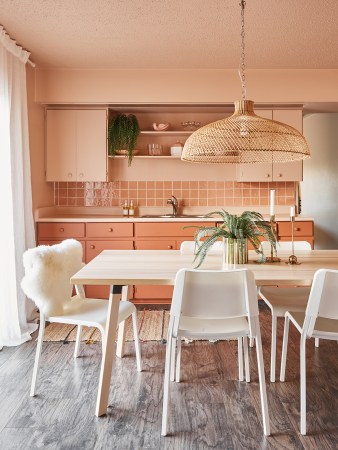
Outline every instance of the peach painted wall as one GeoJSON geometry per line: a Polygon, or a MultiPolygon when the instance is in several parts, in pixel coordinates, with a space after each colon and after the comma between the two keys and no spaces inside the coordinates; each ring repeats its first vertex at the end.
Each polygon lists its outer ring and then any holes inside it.
{"type": "Polygon", "coordinates": [[[30,153],[32,190],[33,204],[33,210],[40,207],[52,205],[54,201],[54,193],[53,184],[45,182],[45,160],[44,137],[44,108],[39,104],[34,101],[35,95],[35,71],[28,65],[26,66],[27,82],[27,101],[28,111],[29,131],[30,153]]]}
{"type": "MultiPolygon", "coordinates": [[[[233,70],[81,70],[59,69],[36,69],[36,101],[44,103],[133,103],[137,102],[150,103],[193,103],[212,102],[217,103],[232,102],[241,97],[241,88],[237,71],[233,70]]],[[[338,70],[284,70],[246,70],[247,97],[257,102],[270,103],[338,102],[338,70]]]]}

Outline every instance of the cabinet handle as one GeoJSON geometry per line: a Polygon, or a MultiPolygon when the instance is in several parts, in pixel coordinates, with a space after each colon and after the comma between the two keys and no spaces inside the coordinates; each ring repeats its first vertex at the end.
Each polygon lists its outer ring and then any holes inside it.
{"type": "Polygon", "coordinates": [[[69,178],[73,177],[72,176],[72,173],[69,172],[67,176],[69,178]]]}
{"type": "Polygon", "coordinates": [[[168,245],[167,249],[168,248],[169,249],[173,249],[173,246],[172,245],[168,245]]]}
{"type": "Polygon", "coordinates": [[[113,228],[109,228],[108,230],[109,232],[113,232],[113,228]]]}
{"type": "Polygon", "coordinates": [[[268,172],[266,175],[265,173],[265,178],[270,178],[270,174],[268,172]]]}
{"type": "Polygon", "coordinates": [[[95,245],[90,245],[91,250],[92,249],[95,249],[95,245]]]}
{"type": "Polygon", "coordinates": [[[82,174],[81,172],[79,175],[80,178],[83,178],[84,176],[83,172],[82,174]]]}
{"type": "Polygon", "coordinates": [[[279,172],[278,177],[283,177],[283,175],[284,174],[280,173],[279,172]]]}
{"type": "Polygon", "coordinates": [[[297,228],[294,228],[295,231],[301,231],[301,228],[295,227],[297,228]]]}
{"type": "Polygon", "coordinates": [[[60,228],[59,230],[60,232],[64,232],[64,228],[60,228]]]}

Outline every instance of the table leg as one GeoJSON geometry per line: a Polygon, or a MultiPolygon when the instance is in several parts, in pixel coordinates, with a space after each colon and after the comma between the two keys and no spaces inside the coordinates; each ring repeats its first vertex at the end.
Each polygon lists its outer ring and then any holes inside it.
{"type": "MultiPolygon", "coordinates": [[[[126,327],[125,325],[126,321],[124,321],[119,324],[118,333],[117,345],[116,354],[119,358],[123,358],[125,351],[125,343],[126,327]]],[[[129,286],[127,285],[122,287],[122,296],[121,301],[128,301],[129,297],[128,295],[129,293],[129,286]]]]}
{"type": "Polygon", "coordinates": [[[116,344],[115,340],[118,321],[119,304],[122,288],[120,285],[111,285],[110,291],[106,327],[105,340],[103,346],[101,368],[100,372],[98,394],[95,415],[100,416],[106,414],[107,412],[110,384],[113,364],[115,358],[116,344]]]}

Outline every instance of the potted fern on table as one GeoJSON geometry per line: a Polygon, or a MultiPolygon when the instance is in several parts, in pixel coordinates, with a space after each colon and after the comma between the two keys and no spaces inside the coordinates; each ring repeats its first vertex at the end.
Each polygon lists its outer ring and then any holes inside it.
{"type": "Polygon", "coordinates": [[[198,227],[195,236],[196,248],[194,261],[197,261],[197,268],[201,265],[208,252],[218,240],[224,239],[224,267],[234,264],[244,264],[248,262],[248,241],[259,256],[258,262],[265,262],[265,256],[261,244],[261,239],[269,241],[276,252],[276,237],[270,223],[264,220],[263,216],[259,213],[254,211],[244,211],[241,215],[231,214],[223,209],[209,213],[206,217],[220,216],[223,222],[216,226],[204,226],[198,227]]]}
{"type": "Polygon", "coordinates": [[[114,156],[117,154],[124,154],[128,159],[128,166],[130,166],[134,155],[135,145],[140,132],[138,121],[134,114],[119,113],[110,120],[108,128],[108,141],[109,155],[114,156]]]}

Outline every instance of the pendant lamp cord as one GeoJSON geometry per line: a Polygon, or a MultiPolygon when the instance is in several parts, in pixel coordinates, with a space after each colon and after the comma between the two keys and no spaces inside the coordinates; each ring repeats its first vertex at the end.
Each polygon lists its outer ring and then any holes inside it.
{"type": "Polygon", "coordinates": [[[245,100],[246,98],[246,94],[245,73],[245,30],[244,13],[246,2],[245,0],[240,0],[242,1],[238,4],[241,6],[241,58],[239,72],[239,76],[241,81],[242,89],[242,99],[245,100]]]}

